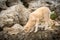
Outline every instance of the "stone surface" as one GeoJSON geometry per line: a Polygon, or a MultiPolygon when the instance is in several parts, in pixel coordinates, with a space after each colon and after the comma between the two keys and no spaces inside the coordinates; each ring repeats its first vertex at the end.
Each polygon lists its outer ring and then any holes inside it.
{"type": "Polygon", "coordinates": [[[17,35],[21,30],[22,32],[23,28],[20,24],[15,24],[11,27],[5,27],[4,26],[3,31],[8,32],[9,35],[17,35]]]}
{"type": "Polygon", "coordinates": [[[59,32],[60,27],[56,27],[58,28],[53,31],[45,30],[47,31],[41,30],[40,30],[36,33],[33,32],[29,33],[23,35],[22,32],[21,32],[16,35],[10,35],[3,31],[0,32],[0,40],[60,40],[60,30],[59,32]],[[57,29],[58,29],[58,30],[57,31],[57,29]]]}
{"type": "Polygon", "coordinates": [[[59,27],[54,28],[55,30],[51,31],[50,30],[47,30],[45,31],[45,30],[40,30],[38,32],[35,33],[34,32],[28,33],[27,34],[24,34],[24,32],[22,31],[21,33],[20,31],[23,30],[23,27],[26,23],[28,21],[29,18],[28,17],[29,17],[29,14],[38,8],[42,6],[48,6],[51,9],[51,11],[55,11],[56,14],[57,14],[58,17],[57,17],[57,20],[56,20],[58,23],[60,23],[60,0],[0,0],[0,11],[1,13],[0,13],[0,40],[60,40],[60,26],[59,27]],[[23,25],[23,26],[20,25],[23,25]],[[3,29],[6,28],[6,29],[3,29]],[[20,30],[20,29],[22,29],[20,30]],[[15,32],[15,31],[17,31],[15,32]],[[14,34],[14,33],[16,33],[14,34]],[[20,5],[19,5],[20,4],[20,5]],[[21,27],[22,27],[22,28],[21,27]],[[18,30],[19,29],[19,30],[18,30]],[[16,34],[16,35],[15,35],[16,34]]]}
{"type": "Polygon", "coordinates": [[[7,0],[6,2],[8,7],[18,4],[22,4],[23,3],[19,0],[7,0]]]}
{"type": "Polygon", "coordinates": [[[27,10],[23,5],[17,4],[19,5],[12,6],[6,10],[3,10],[0,14],[0,24],[1,28],[3,26],[10,26],[16,23],[18,23],[22,25],[25,25],[27,21],[28,17],[28,16],[30,12],[28,11],[27,10]]]}
{"type": "Polygon", "coordinates": [[[0,11],[3,10],[7,9],[6,2],[8,0],[0,0],[0,11]]]}

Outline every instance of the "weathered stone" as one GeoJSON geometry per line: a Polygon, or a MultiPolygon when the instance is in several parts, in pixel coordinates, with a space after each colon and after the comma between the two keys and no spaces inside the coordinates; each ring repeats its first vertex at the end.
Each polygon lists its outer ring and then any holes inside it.
{"type": "Polygon", "coordinates": [[[18,23],[22,25],[25,25],[27,21],[29,13],[30,13],[23,5],[19,4],[17,5],[15,5],[11,7],[6,10],[2,11],[0,14],[0,24],[1,28],[3,26],[10,26],[16,23],[18,23]]]}
{"type": "Polygon", "coordinates": [[[15,35],[19,33],[19,32],[23,30],[23,27],[19,24],[15,24],[11,27],[4,27],[3,29],[6,33],[7,31],[9,35],[15,35]]]}
{"type": "Polygon", "coordinates": [[[0,11],[4,10],[8,8],[6,5],[6,1],[8,0],[0,0],[0,11]]]}
{"type": "Polygon", "coordinates": [[[60,20],[60,5],[58,4],[55,8],[55,10],[54,10],[56,14],[58,17],[57,19],[60,20]]]}
{"type": "Polygon", "coordinates": [[[3,31],[1,32],[0,33],[0,40],[6,40],[4,39],[9,40],[60,40],[60,30],[59,32],[60,27],[55,27],[58,28],[53,31],[48,30],[44,31],[45,30],[40,30],[36,33],[33,32],[22,35],[24,34],[20,32],[16,35],[12,35],[6,34],[8,33],[3,31]],[[58,30],[57,31],[57,29],[58,29],[58,30]]]}
{"type": "Polygon", "coordinates": [[[57,20],[59,20],[58,22],[60,23],[60,0],[0,0],[0,12],[1,10],[4,10],[0,13],[0,40],[60,40],[60,26],[59,27],[57,27],[56,28],[54,27],[55,30],[54,31],[49,31],[49,30],[47,30],[45,31],[45,30],[40,30],[37,32],[35,34],[34,32],[28,33],[27,34],[24,34],[24,32],[20,32],[23,28],[21,25],[25,25],[28,20],[29,14],[30,12],[32,12],[38,8],[42,6],[48,6],[52,11],[55,11],[58,17],[58,18],[57,20]],[[10,35],[10,34],[14,34],[15,33],[16,35],[10,35]],[[17,6],[18,4],[21,4],[21,5],[17,6]],[[4,29],[4,28],[7,28],[7,29],[4,29]],[[26,8],[24,6],[26,6],[26,8]],[[6,11],[5,9],[7,9],[6,11]],[[5,30],[3,31],[3,29],[5,30]],[[28,9],[25,9],[28,8],[28,9]],[[23,1],[21,2],[21,1],[23,1]],[[9,6],[7,7],[7,6],[9,6]],[[16,25],[16,24],[18,24],[16,25]],[[22,27],[22,29],[21,28],[22,27]],[[15,29],[13,30],[13,29],[15,29]],[[10,31],[10,30],[12,30],[10,31]],[[15,32],[15,31],[17,31],[15,32]],[[11,6],[11,7],[10,7],[11,6]],[[9,8],[8,8],[9,7],[9,8]],[[7,8],[8,8],[8,9],[7,8]],[[25,15],[25,16],[24,16],[25,15]],[[4,28],[3,28],[4,27],[4,28]],[[2,29],[3,28],[3,29],[2,29]],[[19,29],[19,30],[18,30],[19,29]],[[20,29],[21,29],[21,30],[20,29]],[[20,31],[19,30],[20,30],[20,31]],[[8,32],[7,32],[8,31],[8,32]]]}
{"type": "Polygon", "coordinates": [[[23,3],[19,0],[7,0],[6,2],[8,7],[18,4],[22,4],[23,3]]]}

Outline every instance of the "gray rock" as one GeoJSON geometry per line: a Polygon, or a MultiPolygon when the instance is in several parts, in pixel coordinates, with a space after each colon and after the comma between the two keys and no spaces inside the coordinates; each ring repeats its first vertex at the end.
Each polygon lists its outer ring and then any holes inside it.
{"type": "Polygon", "coordinates": [[[22,35],[24,34],[21,32],[16,35],[12,35],[6,34],[8,33],[3,31],[1,32],[0,33],[0,40],[6,40],[4,39],[9,40],[60,40],[60,30],[59,32],[60,27],[57,27],[58,30],[55,29],[54,31],[46,30],[47,31],[41,30],[40,30],[36,33],[33,32],[22,35]]]}
{"type": "Polygon", "coordinates": [[[6,2],[8,0],[0,0],[0,11],[6,9],[7,9],[6,2]]]}
{"type": "Polygon", "coordinates": [[[15,24],[11,27],[4,27],[3,30],[4,32],[8,32],[9,35],[16,35],[23,30],[23,27],[19,24],[15,24]]]}
{"type": "Polygon", "coordinates": [[[56,4],[58,5],[56,6],[54,12],[55,10],[56,15],[58,16],[57,19],[60,20],[60,4],[56,4]]]}
{"type": "Polygon", "coordinates": [[[0,15],[0,24],[1,28],[3,26],[10,26],[16,23],[18,23],[22,25],[25,25],[27,21],[29,13],[30,13],[23,5],[19,4],[17,5],[12,6],[6,10],[2,11],[0,15]]]}
{"type": "Polygon", "coordinates": [[[36,10],[38,8],[42,6],[48,6],[52,11],[55,10],[56,5],[58,5],[59,1],[60,0],[30,0],[29,2],[27,1],[28,6],[29,4],[28,8],[32,10],[36,10]]]}
{"type": "Polygon", "coordinates": [[[0,0],[0,11],[3,10],[4,10],[11,6],[18,4],[22,4],[23,3],[19,0],[0,0]]]}
{"type": "Polygon", "coordinates": [[[7,0],[7,6],[9,7],[17,4],[21,4],[23,3],[19,0],[7,0]]]}

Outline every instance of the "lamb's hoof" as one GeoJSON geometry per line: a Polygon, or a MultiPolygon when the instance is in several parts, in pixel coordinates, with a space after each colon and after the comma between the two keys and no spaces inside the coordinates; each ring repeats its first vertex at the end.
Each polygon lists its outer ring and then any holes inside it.
{"type": "Polygon", "coordinates": [[[49,29],[50,30],[55,30],[50,27],[49,28],[49,29]]]}
{"type": "Polygon", "coordinates": [[[36,33],[38,31],[36,30],[33,32],[36,33]]]}
{"type": "Polygon", "coordinates": [[[44,31],[45,30],[49,30],[49,27],[45,27],[44,31]]]}
{"type": "Polygon", "coordinates": [[[50,27],[46,27],[48,28],[45,28],[45,30],[54,30],[50,27]]]}

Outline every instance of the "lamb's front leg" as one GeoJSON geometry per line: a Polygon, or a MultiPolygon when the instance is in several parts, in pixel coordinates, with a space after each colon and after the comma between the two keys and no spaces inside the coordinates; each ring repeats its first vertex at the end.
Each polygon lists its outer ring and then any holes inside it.
{"type": "Polygon", "coordinates": [[[39,23],[39,19],[37,19],[36,22],[35,27],[35,31],[33,32],[37,32],[38,31],[39,23]]]}
{"type": "Polygon", "coordinates": [[[39,23],[36,23],[35,27],[35,31],[33,32],[37,32],[38,31],[39,23]]]}

